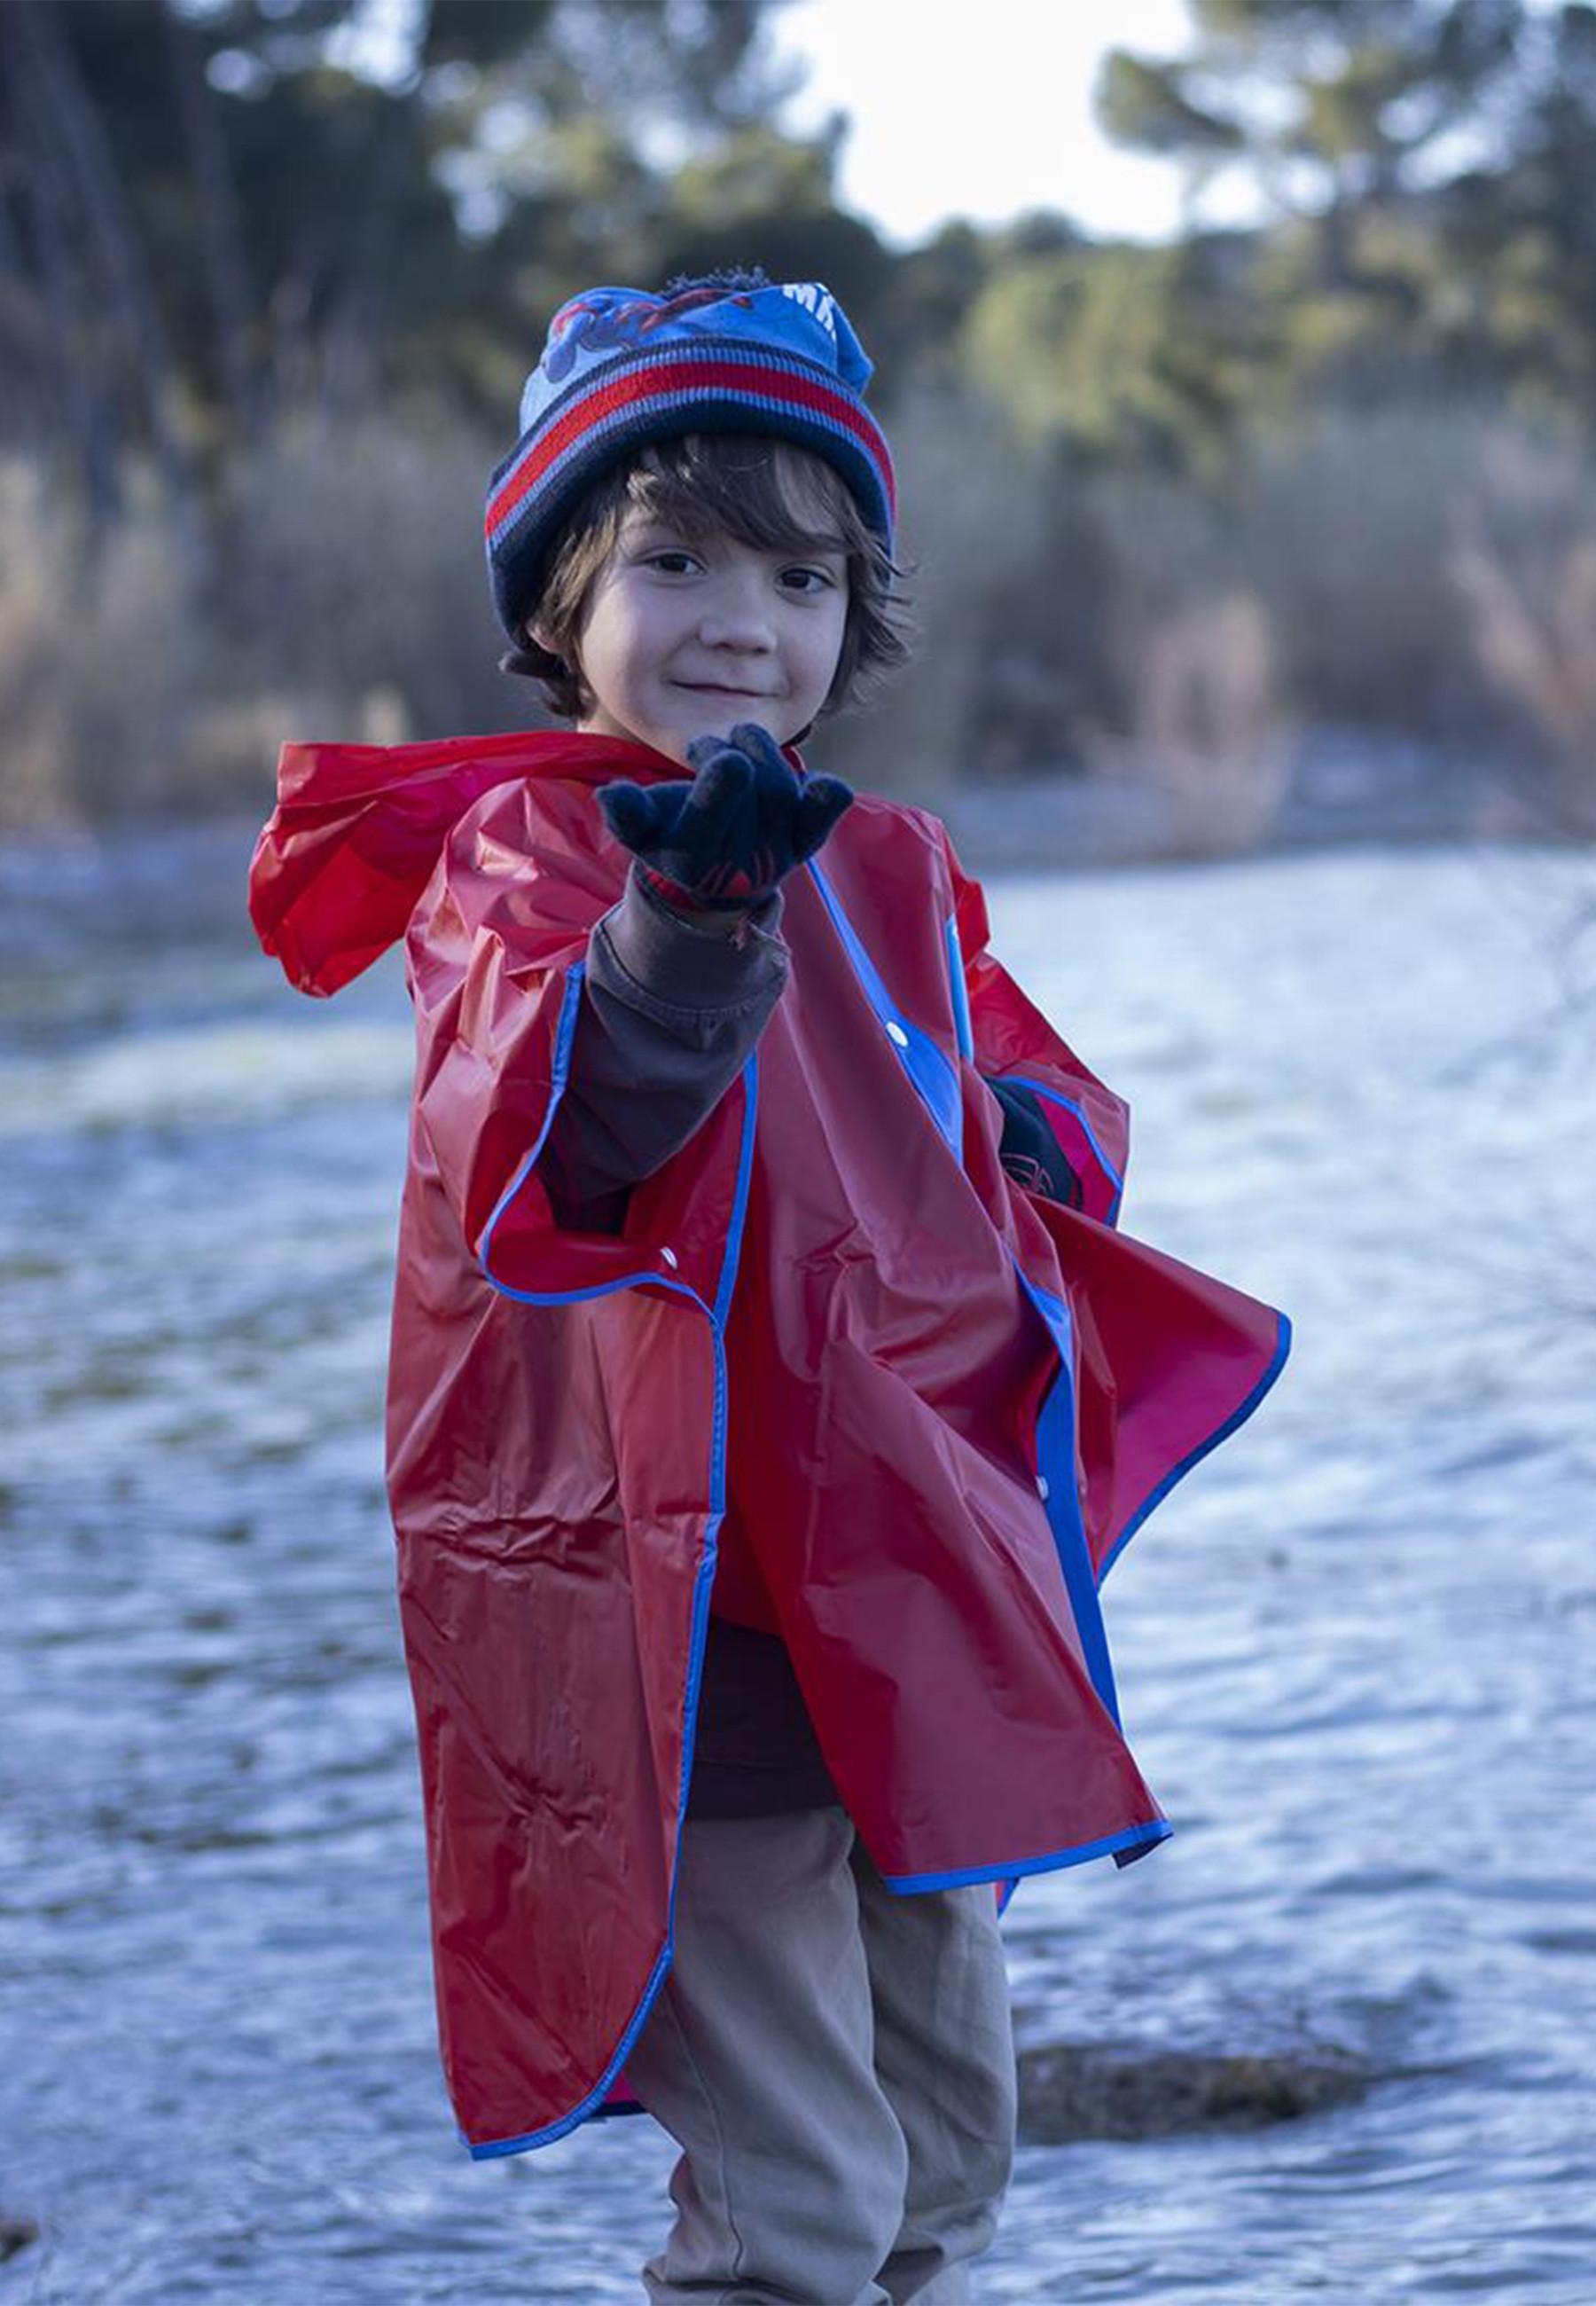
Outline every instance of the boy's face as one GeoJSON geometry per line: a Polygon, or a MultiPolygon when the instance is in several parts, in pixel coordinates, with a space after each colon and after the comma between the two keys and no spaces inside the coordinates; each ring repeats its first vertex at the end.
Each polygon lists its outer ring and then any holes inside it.
{"type": "Polygon", "coordinates": [[[720,530],[691,538],[634,506],[627,511],[613,550],[593,583],[578,638],[581,674],[593,702],[579,725],[587,731],[633,739],[685,764],[689,743],[703,734],[728,734],[736,722],[755,721],[786,744],[813,720],[830,690],[842,649],[849,600],[848,561],[842,549],[795,552],[758,550],[720,530]]]}

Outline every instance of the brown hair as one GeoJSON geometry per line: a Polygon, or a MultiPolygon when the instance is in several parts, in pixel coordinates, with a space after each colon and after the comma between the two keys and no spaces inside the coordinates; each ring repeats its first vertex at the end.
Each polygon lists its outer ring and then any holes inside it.
{"type": "Polygon", "coordinates": [[[786,441],[758,434],[701,433],[647,445],[597,482],[568,520],[550,557],[536,596],[520,613],[525,645],[500,658],[500,670],[541,682],[550,711],[560,717],[578,720],[593,703],[580,672],[578,641],[593,584],[613,550],[628,511],[636,508],[692,538],[720,531],[761,551],[843,551],[848,564],[849,598],[842,651],[821,716],[861,700],[871,676],[902,663],[909,653],[903,603],[890,592],[898,570],[838,471],[824,458],[786,441]],[[534,619],[554,646],[547,649],[530,636],[534,619]]]}

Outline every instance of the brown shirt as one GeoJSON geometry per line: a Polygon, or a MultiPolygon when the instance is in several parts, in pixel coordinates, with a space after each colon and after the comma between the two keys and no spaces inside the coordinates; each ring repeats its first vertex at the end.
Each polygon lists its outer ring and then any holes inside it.
{"type": "MultiPolygon", "coordinates": [[[[560,1222],[593,1230],[619,1231],[630,1187],[663,1166],[700,1127],[747,1063],[785,986],[790,961],[777,933],[783,906],[779,890],[754,910],[724,916],[679,913],[649,892],[634,871],[622,900],[593,930],[567,1088],[539,1160],[539,1172],[560,1222]]],[[[839,1798],[824,1763],[785,1644],[779,1636],[715,1616],[713,1593],[696,1727],[690,1815],[750,1816],[827,1805],[839,1798]]]]}

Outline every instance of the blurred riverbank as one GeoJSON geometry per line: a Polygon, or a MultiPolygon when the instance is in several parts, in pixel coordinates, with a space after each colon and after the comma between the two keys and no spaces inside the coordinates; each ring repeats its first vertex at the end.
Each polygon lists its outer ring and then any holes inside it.
{"type": "Polygon", "coordinates": [[[1373,740],[1364,731],[1326,729],[1305,735],[1267,784],[1128,771],[1118,775],[952,785],[927,801],[949,825],[961,855],[977,871],[1087,868],[1361,846],[1452,845],[1479,841],[1542,843],[1572,836],[1539,777],[1500,758],[1448,754],[1410,739],[1373,740]]]}
{"type": "MultiPolygon", "coordinates": [[[[944,819],[967,868],[982,875],[1090,870],[1356,847],[1444,847],[1481,843],[1587,846],[1571,836],[1538,775],[1498,758],[1449,755],[1410,740],[1373,741],[1363,731],[1323,730],[1302,740],[1267,798],[1138,773],[973,781],[917,791],[894,787],[897,799],[917,800],[944,819]]],[[[263,773],[258,807],[183,812],[149,808],[94,824],[0,833],[0,957],[32,939],[73,938],[83,915],[178,936],[226,933],[243,922],[243,879],[254,841],[273,804],[270,785],[263,773]]],[[[806,749],[813,768],[833,765],[824,734],[806,749]]],[[[845,764],[868,790],[868,758],[845,764]]]]}

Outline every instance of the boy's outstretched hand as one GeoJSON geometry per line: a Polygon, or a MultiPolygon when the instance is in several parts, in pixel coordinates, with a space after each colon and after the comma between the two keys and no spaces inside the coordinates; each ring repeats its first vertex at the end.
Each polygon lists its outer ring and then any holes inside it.
{"type": "Polygon", "coordinates": [[[730,737],[703,736],[687,747],[695,778],[644,787],[623,780],[602,788],[597,798],[611,832],[637,856],[642,875],[667,902],[713,910],[741,910],[766,897],[786,874],[816,852],[855,798],[849,786],[832,776],[798,779],[770,733],[757,723],[734,725],[730,737]]]}

